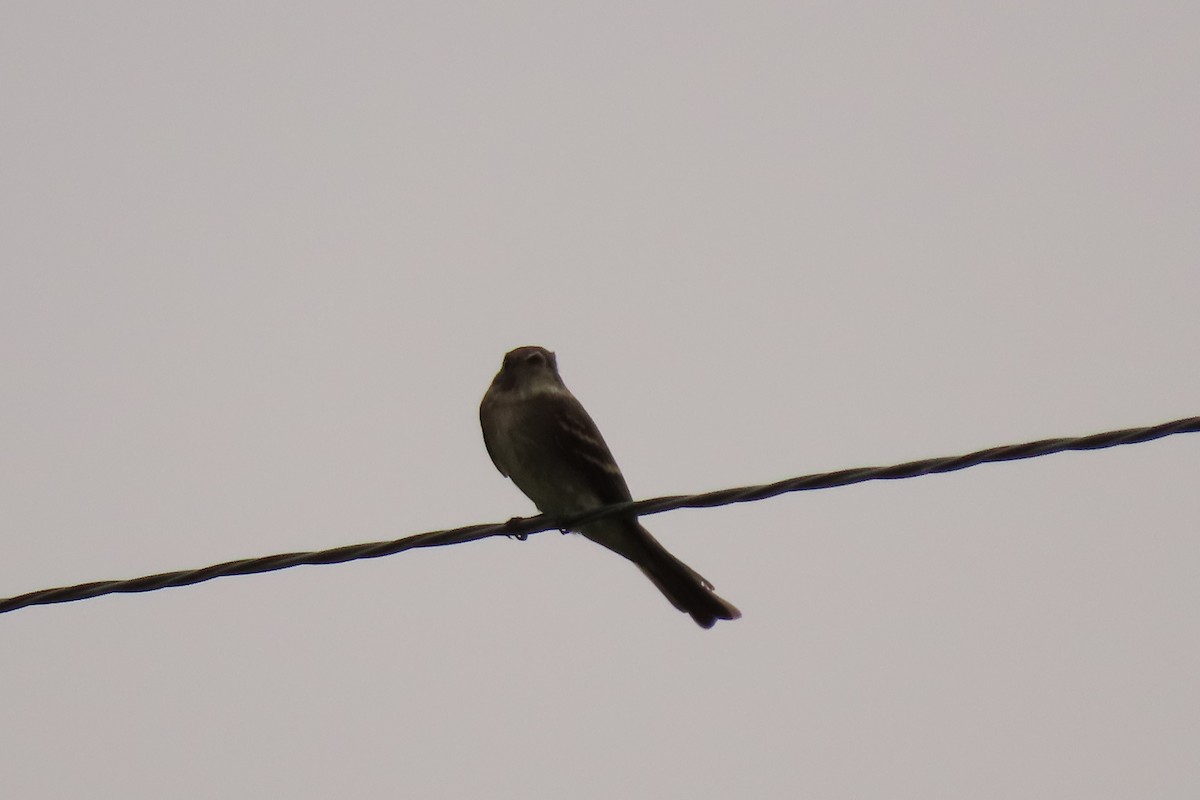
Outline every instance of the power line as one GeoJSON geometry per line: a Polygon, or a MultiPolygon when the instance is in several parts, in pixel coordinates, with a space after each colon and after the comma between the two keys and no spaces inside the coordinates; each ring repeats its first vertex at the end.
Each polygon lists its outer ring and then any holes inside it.
{"type": "Polygon", "coordinates": [[[468,542],[499,535],[523,537],[548,530],[561,530],[606,517],[631,513],[642,516],[683,508],[706,508],[765,499],[785,493],[836,487],[876,480],[891,480],[955,471],[986,463],[1033,458],[1065,451],[1091,450],[1150,441],[1172,435],[1200,431],[1200,417],[1191,417],[1146,427],[1126,429],[1072,438],[1049,439],[985,449],[963,455],[919,460],[890,466],[857,468],[796,477],[769,484],[719,490],[700,494],[668,496],[605,506],[579,515],[515,518],[505,523],[476,525],[417,534],[395,540],[344,546],[327,550],[281,554],[227,562],[198,569],[169,572],[127,580],[102,581],[36,591],[0,600],[0,614],[29,606],[70,602],[115,593],[134,593],[195,584],[219,577],[254,574],[306,565],[331,564],[390,555],[412,549],[468,542]]]}

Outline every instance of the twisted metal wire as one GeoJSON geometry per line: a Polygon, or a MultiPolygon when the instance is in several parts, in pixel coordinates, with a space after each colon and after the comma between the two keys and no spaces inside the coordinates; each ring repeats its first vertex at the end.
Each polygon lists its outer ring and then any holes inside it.
{"type": "Polygon", "coordinates": [[[174,571],[127,580],[102,581],[36,591],[0,600],[0,614],[29,606],[70,602],[115,593],[136,593],[200,583],[218,577],[255,574],[305,565],[330,564],[381,557],[417,548],[463,543],[500,535],[523,537],[548,530],[566,530],[597,519],[632,513],[641,516],[683,508],[705,508],[760,500],[786,493],[850,485],[875,480],[891,480],[955,471],[986,463],[1033,458],[1065,451],[1091,450],[1145,442],[1180,433],[1200,432],[1200,417],[1189,417],[1152,426],[1112,431],[1080,437],[1050,439],[985,449],[963,455],[919,460],[890,466],[857,468],[795,477],[769,484],[719,490],[699,494],[668,496],[604,506],[581,514],[515,518],[500,524],[482,524],[416,534],[395,540],[344,546],[326,550],[289,553],[231,561],[197,569],[174,571]]]}

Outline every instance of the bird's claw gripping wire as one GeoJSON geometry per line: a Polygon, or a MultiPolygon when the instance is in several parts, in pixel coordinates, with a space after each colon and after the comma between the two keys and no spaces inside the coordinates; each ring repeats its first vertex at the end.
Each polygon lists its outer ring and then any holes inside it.
{"type": "MultiPolygon", "coordinates": [[[[514,533],[510,534],[504,534],[506,538],[515,539],[522,542],[528,539],[529,534],[525,533],[514,533]]],[[[511,526],[519,524],[525,521],[526,518],[520,517],[511,517],[505,524],[505,526],[511,526]]]]}
{"type": "MultiPolygon", "coordinates": [[[[525,533],[507,533],[503,535],[508,539],[513,539],[524,542],[528,539],[529,534],[525,533]]],[[[528,518],[514,517],[505,522],[505,526],[510,526],[524,522],[528,518]]],[[[558,528],[559,534],[566,535],[573,532],[565,528],[558,528]]]]}

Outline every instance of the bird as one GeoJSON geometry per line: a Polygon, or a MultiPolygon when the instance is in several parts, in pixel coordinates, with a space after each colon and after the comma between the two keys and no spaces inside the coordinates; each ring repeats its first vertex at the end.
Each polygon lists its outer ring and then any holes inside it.
{"type": "MultiPolygon", "coordinates": [[[[559,373],[555,353],[541,346],[521,346],[508,352],[480,404],[480,420],[485,447],[499,472],[513,481],[541,512],[554,515],[571,514],[632,499],[627,483],[593,419],[566,386],[559,373]]],[[[627,559],[639,568],[673,605],[707,630],[718,621],[741,618],[738,609],[714,593],[712,584],[672,554],[646,530],[632,514],[579,524],[577,533],[627,559]]]]}

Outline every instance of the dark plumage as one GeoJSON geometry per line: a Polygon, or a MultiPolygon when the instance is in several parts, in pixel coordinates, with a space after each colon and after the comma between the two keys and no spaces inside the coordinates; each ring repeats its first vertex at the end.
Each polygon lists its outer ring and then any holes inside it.
{"type": "MultiPolygon", "coordinates": [[[[623,476],[592,418],[566,387],[558,373],[555,355],[542,347],[526,346],[510,351],[481,403],[480,415],[485,445],[497,469],[511,480],[545,513],[571,513],[633,499],[623,476]]],[[[740,611],[714,593],[712,584],[671,554],[633,517],[603,519],[580,527],[579,533],[635,563],[678,610],[688,613],[701,627],[711,628],[717,620],[740,618],[740,611]]]]}

